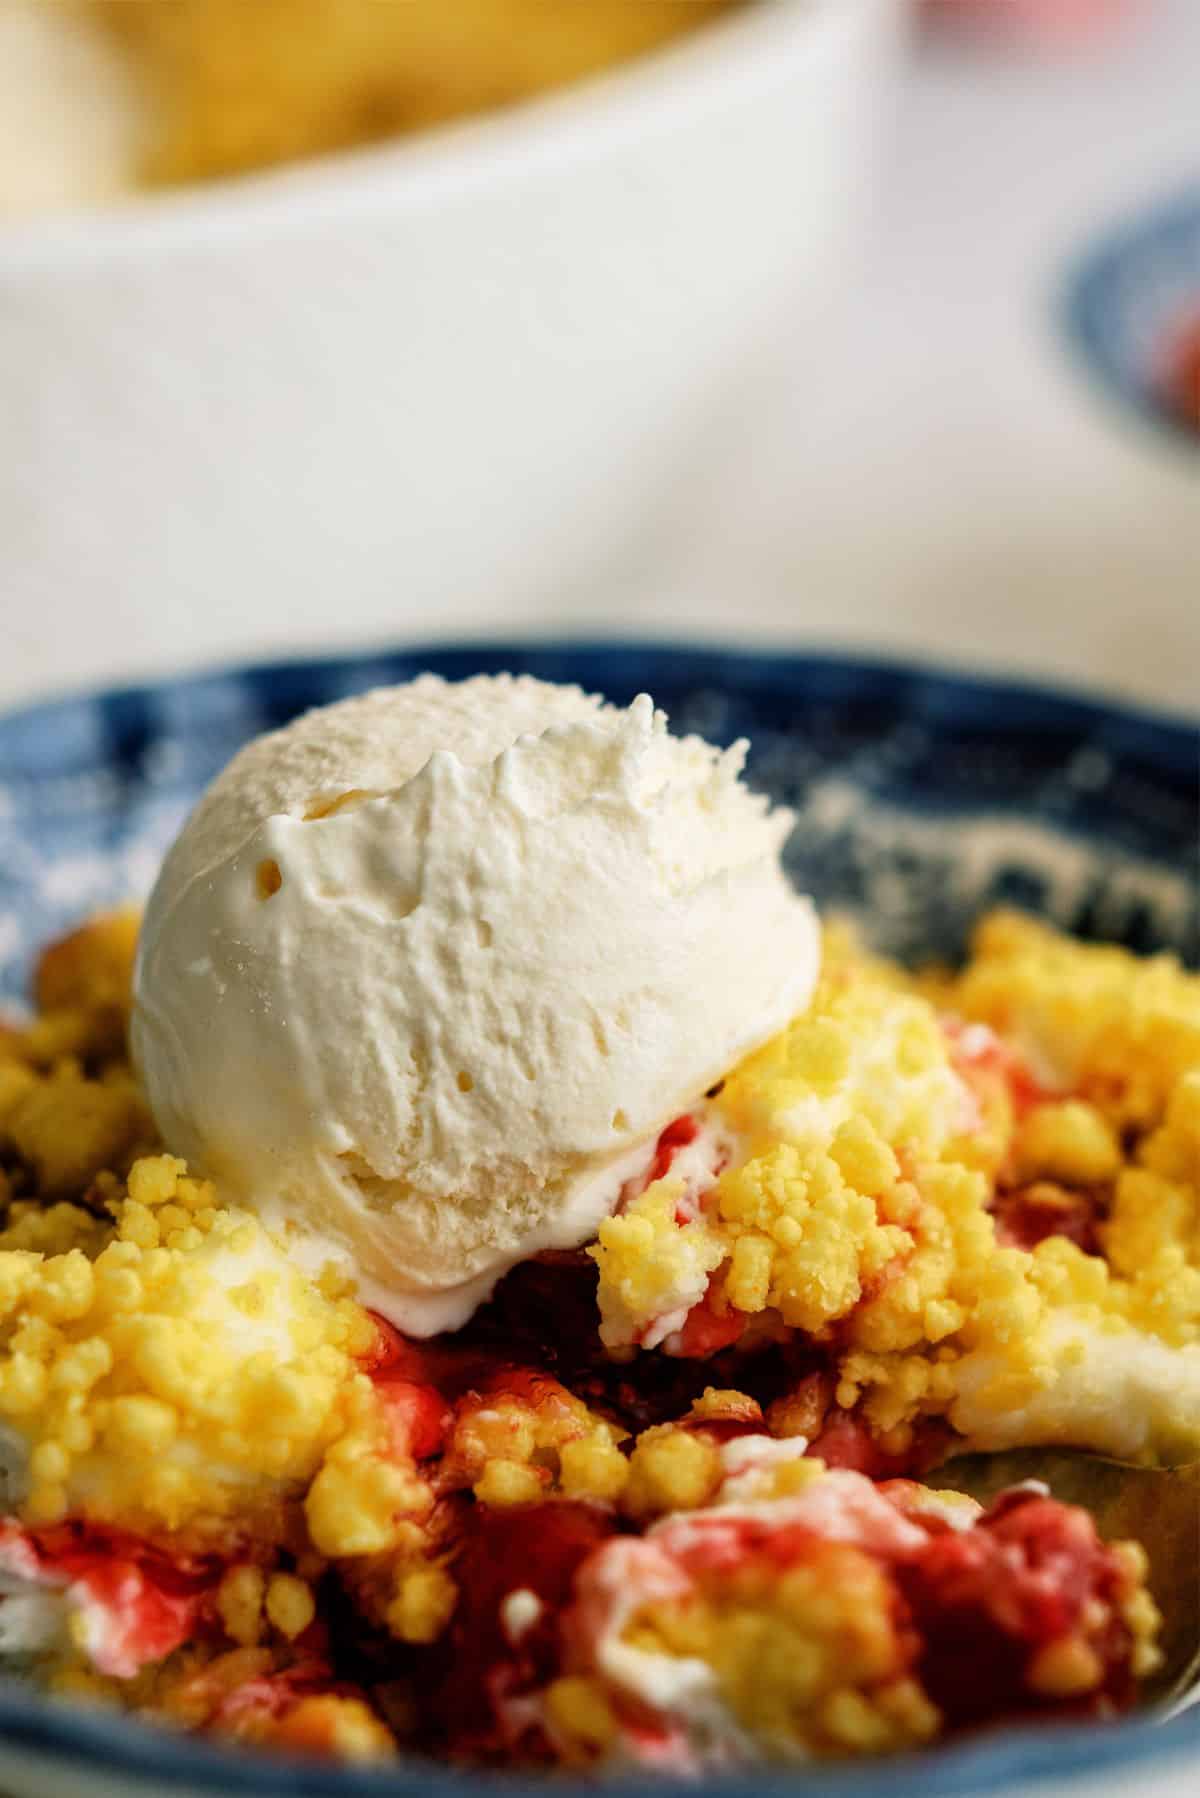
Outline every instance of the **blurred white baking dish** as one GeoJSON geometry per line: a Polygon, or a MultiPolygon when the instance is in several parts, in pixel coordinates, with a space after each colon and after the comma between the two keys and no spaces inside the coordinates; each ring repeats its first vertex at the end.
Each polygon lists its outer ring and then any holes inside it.
{"type": "Polygon", "coordinates": [[[774,303],[795,306],[795,330],[819,334],[819,306],[837,291],[860,231],[885,92],[896,61],[906,0],[760,0],[666,51],[544,100],[388,146],[95,212],[7,227],[0,244],[0,654],[39,683],[161,667],[237,650],[314,644],[469,617],[517,621],[586,576],[644,518],[701,414],[774,303]]]}

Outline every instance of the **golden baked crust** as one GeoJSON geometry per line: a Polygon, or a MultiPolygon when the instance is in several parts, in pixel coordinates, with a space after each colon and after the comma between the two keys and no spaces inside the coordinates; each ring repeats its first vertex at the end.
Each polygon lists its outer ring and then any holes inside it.
{"type": "Polygon", "coordinates": [[[443,0],[135,0],[84,0],[85,5],[128,46],[150,93],[157,121],[145,173],[155,184],[203,180],[362,144],[519,101],[652,50],[726,11],[732,0],[443,0]]]}

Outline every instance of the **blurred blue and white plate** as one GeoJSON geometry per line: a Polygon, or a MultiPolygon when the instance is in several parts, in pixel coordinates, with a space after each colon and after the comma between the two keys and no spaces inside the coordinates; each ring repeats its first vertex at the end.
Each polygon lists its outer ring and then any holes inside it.
{"type": "MultiPolygon", "coordinates": [[[[431,669],[453,678],[505,668],[583,685],[624,703],[645,688],[670,712],[673,726],[725,742],[749,736],[751,780],[799,812],[787,858],[797,880],[823,903],[855,913],[876,945],[910,958],[958,952],[977,913],[995,902],[1019,903],[1079,933],[1200,961],[1200,729],[1049,690],[863,661],[667,645],[472,645],[241,669],[36,706],[0,719],[0,998],[19,1001],[36,947],[93,909],[146,889],[165,847],[200,790],[243,741],[311,706],[431,669]]],[[[218,1798],[473,1798],[485,1784],[527,1798],[551,1787],[419,1767],[406,1771],[335,1770],[215,1748],[109,1715],[49,1703],[14,1684],[0,1687],[0,1786],[17,1798],[218,1798]]],[[[1161,1778],[1182,1795],[1200,1781],[1200,1708],[1170,1721],[990,1736],[933,1754],[851,1769],[721,1779],[712,1788],[730,1798],[778,1798],[804,1789],[826,1798],[940,1798],[969,1793],[1085,1792],[1093,1798],[1161,1778]]],[[[583,1798],[588,1788],[555,1779],[557,1798],[583,1798]]],[[[660,1794],[671,1782],[634,1780],[624,1790],[660,1794]]]]}
{"type": "Polygon", "coordinates": [[[1157,427],[1170,429],[1200,447],[1200,186],[1122,224],[1081,258],[1067,286],[1066,311],[1067,330],[1092,370],[1111,394],[1157,427]]]}

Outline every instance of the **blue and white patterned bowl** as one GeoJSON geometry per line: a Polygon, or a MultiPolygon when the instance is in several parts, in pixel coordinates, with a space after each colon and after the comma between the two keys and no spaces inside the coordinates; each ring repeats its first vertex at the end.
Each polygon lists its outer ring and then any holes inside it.
{"type": "MultiPolygon", "coordinates": [[[[1200,959],[1200,729],[1041,689],[878,663],[652,644],[488,644],[249,668],[41,705],[0,719],[0,998],[19,999],[37,946],[93,908],[145,890],[164,848],[200,790],[243,741],[311,706],[432,669],[454,678],[505,668],[578,683],[624,702],[645,687],[670,713],[673,725],[720,741],[751,737],[750,779],[799,812],[788,865],[820,902],[856,913],[878,946],[911,957],[955,954],[979,911],[996,902],[1018,902],[1082,934],[1200,959]]],[[[334,1770],[221,1749],[87,1710],[49,1704],[14,1684],[0,1687],[0,1785],[19,1798],[119,1798],[232,1794],[269,1798],[476,1798],[486,1783],[523,1798],[549,1789],[528,1780],[497,1780],[427,1768],[381,1772],[334,1770]]],[[[942,1798],[943,1794],[1026,1791],[1036,1780],[1130,1778],[1136,1769],[1200,1766],[1200,1708],[1169,1722],[993,1736],[934,1754],[851,1770],[719,1780],[712,1789],[728,1798],[780,1798],[804,1788],[826,1798],[942,1798]]],[[[553,1793],[577,1798],[594,1789],[555,1780],[553,1793]]],[[[659,1794],[670,1782],[633,1780],[626,1790],[659,1794]]]]}
{"type": "Polygon", "coordinates": [[[1200,186],[1117,227],[1079,260],[1069,280],[1064,303],[1067,332],[1089,367],[1113,396],[1159,429],[1164,429],[1199,447],[1200,435],[1167,403],[1162,384],[1171,343],[1183,325],[1200,320],[1200,186]]]}

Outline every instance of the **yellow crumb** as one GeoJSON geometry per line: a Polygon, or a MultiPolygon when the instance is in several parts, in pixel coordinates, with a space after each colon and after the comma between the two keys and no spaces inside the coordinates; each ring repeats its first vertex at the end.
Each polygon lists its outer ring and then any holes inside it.
{"type": "Polygon", "coordinates": [[[870,1558],[851,1547],[814,1541],[807,1559],[781,1572],[773,1563],[751,1561],[706,1575],[687,1597],[649,1603],[635,1613],[625,1641],[646,1653],[699,1660],[712,1667],[721,1695],[737,1719],[772,1758],[795,1759],[811,1755],[887,1753],[932,1739],[940,1727],[940,1715],[907,1671],[887,1576],[870,1558]]]}
{"type": "Polygon", "coordinates": [[[644,1431],[638,1439],[630,1460],[628,1481],[624,1491],[624,1507],[633,1517],[644,1518],[671,1511],[695,1509],[710,1500],[721,1478],[721,1461],[715,1445],[705,1436],[671,1425],[664,1425],[644,1431]]]}
{"type": "Polygon", "coordinates": [[[428,1643],[437,1639],[449,1623],[457,1601],[457,1588],[453,1579],[443,1568],[435,1565],[411,1568],[400,1575],[395,1596],[386,1610],[386,1623],[392,1634],[400,1640],[411,1643],[428,1643]]]}
{"type": "Polygon", "coordinates": [[[609,1698],[601,1682],[589,1677],[566,1675],[552,1682],[545,1692],[544,1701],[548,1722],[568,1759],[585,1759],[607,1749],[616,1737],[618,1726],[609,1698]]]}
{"type": "Polygon", "coordinates": [[[618,1500],[629,1479],[629,1462],[606,1432],[597,1431],[563,1445],[560,1455],[560,1477],[562,1494],[569,1499],[586,1499],[602,1502],[618,1500]]]}
{"type": "Polygon", "coordinates": [[[276,1573],[270,1579],[266,1587],[265,1609],[267,1618],[273,1627],[290,1641],[300,1635],[313,1623],[316,1609],[314,1595],[308,1583],[292,1574],[276,1573]]]}
{"type": "Polygon", "coordinates": [[[496,1508],[505,1508],[537,1502],[544,1495],[545,1481],[537,1470],[527,1465],[504,1459],[491,1459],[473,1488],[480,1503],[496,1508]]]}
{"type": "Polygon", "coordinates": [[[217,1608],[226,1632],[233,1641],[244,1647],[253,1647],[258,1643],[263,1632],[263,1609],[267,1578],[260,1567],[241,1563],[230,1568],[222,1578],[217,1594],[217,1608]]]}
{"type": "Polygon", "coordinates": [[[663,1179],[651,1185],[621,1213],[600,1223],[597,1245],[588,1251],[600,1269],[601,1338],[608,1346],[617,1347],[636,1339],[641,1328],[667,1312],[684,1314],[703,1297],[711,1273],[721,1264],[727,1252],[725,1242],[702,1222],[676,1223],[676,1206],[682,1190],[677,1180],[663,1179]]]}
{"type": "Polygon", "coordinates": [[[1085,1187],[1113,1179],[1122,1165],[1121,1146],[1114,1128],[1094,1106],[1075,1100],[1036,1105],[1018,1129],[1013,1147],[1018,1177],[1027,1180],[1042,1178],[1085,1187]]]}
{"type": "Polygon", "coordinates": [[[348,1436],[336,1442],[309,1488],[305,1501],[305,1513],[312,1542],[320,1553],[332,1558],[379,1554],[395,1544],[406,1519],[424,1516],[432,1506],[432,1493],[412,1468],[401,1467],[348,1436]]]}

